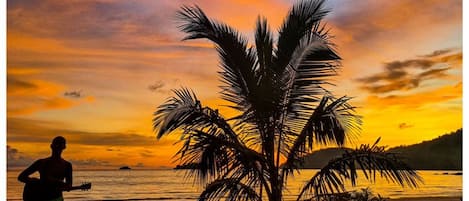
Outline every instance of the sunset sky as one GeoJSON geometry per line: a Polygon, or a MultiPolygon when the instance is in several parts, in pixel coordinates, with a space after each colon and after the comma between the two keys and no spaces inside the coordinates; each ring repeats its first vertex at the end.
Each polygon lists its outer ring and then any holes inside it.
{"type": "MultiPolygon", "coordinates": [[[[180,6],[197,4],[211,17],[238,29],[253,42],[255,20],[259,14],[268,18],[271,29],[277,30],[291,5],[293,0],[226,0],[222,1],[154,0],[119,1],[115,0],[7,0],[7,140],[8,168],[21,167],[50,154],[49,143],[54,136],[62,135],[69,141],[63,156],[73,163],[75,168],[114,168],[124,165],[143,168],[171,167],[178,147],[173,145],[179,137],[175,134],[157,141],[152,130],[152,116],[155,108],[172,95],[170,90],[183,86],[192,88],[205,105],[220,108],[221,113],[228,117],[233,114],[222,107],[219,92],[221,83],[216,75],[219,70],[217,54],[212,44],[204,40],[180,41],[185,35],[178,30],[175,13],[180,6]]],[[[397,146],[429,140],[462,127],[462,0],[400,0],[392,1],[360,0],[329,0],[326,7],[332,10],[325,20],[331,29],[343,66],[339,76],[334,78],[336,86],[327,87],[337,96],[345,95],[354,97],[352,102],[364,121],[361,134],[356,143],[347,146],[354,147],[361,143],[372,143],[381,136],[381,145],[397,146]]]]}

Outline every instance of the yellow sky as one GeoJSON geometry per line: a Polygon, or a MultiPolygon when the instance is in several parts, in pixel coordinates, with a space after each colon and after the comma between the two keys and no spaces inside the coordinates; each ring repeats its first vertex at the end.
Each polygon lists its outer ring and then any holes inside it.
{"type": "MultiPolygon", "coordinates": [[[[293,1],[286,0],[260,1],[228,0],[217,3],[208,0],[190,1],[153,0],[125,1],[104,0],[42,1],[7,1],[7,125],[8,167],[24,166],[35,159],[49,155],[49,142],[55,135],[64,135],[68,140],[68,147],[63,155],[78,168],[113,168],[123,165],[146,167],[175,166],[170,162],[178,147],[173,146],[177,135],[157,141],[152,131],[152,112],[171,94],[170,90],[184,86],[192,88],[205,104],[215,107],[220,106],[217,54],[212,45],[205,41],[182,42],[183,34],[178,31],[174,13],[183,4],[197,4],[210,16],[237,28],[252,41],[255,20],[259,14],[268,18],[271,28],[276,31],[293,1]]],[[[416,1],[412,0],[380,1],[329,0],[327,5],[332,11],[326,18],[339,53],[343,59],[341,75],[334,78],[336,85],[328,88],[338,96],[346,95],[354,97],[353,102],[364,121],[362,132],[356,143],[371,143],[381,136],[381,143],[390,146],[417,143],[462,128],[462,1],[432,0],[416,1]]]]}

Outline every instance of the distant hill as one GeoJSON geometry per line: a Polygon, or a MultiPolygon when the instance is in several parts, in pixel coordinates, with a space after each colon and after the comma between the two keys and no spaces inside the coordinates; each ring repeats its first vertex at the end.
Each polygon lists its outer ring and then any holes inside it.
{"type": "Polygon", "coordinates": [[[452,133],[444,135],[432,140],[423,142],[418,144],[407,146],[401,146],[389,149],[388,152],[398,153],[405,157],[404,160],[408,164],[415,169],[428,170],[462,170],[462,128],[452,133]]]}
{"type": "Polygon", "coordinates": [[[301,168],[306,169],[319,169],[323,167],[332,159],[341,156],[345,151],[346,150],[351,150],[347,148],[326,148],[328,149],[324,149],[317,151],[316,151],[304,157],[304,162],[301,168]]]}
{"type": "MultiPolygon", "coordinates": [[[[399,146],[388,149],[388,152],[397,153],[402,157],[405,162],[415,169],[424,170],[462,170],[462,128],[456,131],[439,137],[429,141],[425,141],[417,144],[406,146],[399,146]]],[[[339,148],[329,148],[314,152],[306,157],[302,168],[307,169],[318,169],[324,167],[328,161],[343,154],[347,148],[343,149],[339,148]]]]}

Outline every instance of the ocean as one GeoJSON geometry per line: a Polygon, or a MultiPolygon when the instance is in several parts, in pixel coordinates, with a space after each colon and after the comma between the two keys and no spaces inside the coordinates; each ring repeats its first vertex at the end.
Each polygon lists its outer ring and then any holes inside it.
{"type": "MultiPolygon", "coordinates": [[[[194,184],[192,179],[186,179],[184,170],[100,170],[96,171],[86,170],[76,170],[74,173],[74,185],[79,185],[84,182],[92,182],[92,189],[88,191],[79,191],[64,192],[64,196],[66,201],[77,200],[87,200],[91,201],[104,200],[170,200],[196,200],[203,188],[196,183],[194,184]]],[[[457,171],[418,171],[425,181],[419,188],[413,189],[408,187],[403,188],[398,185],[386,182],[386,180],[380,180],[373,184],[368,183],[363,176],[359,177],[357,189],[369,187],[374,193],[378,193],[382,196],[391,198],[445,196],[455,196],[462,197],[462,175],[454,175],[457,171]]],[[[288,179],[287,189],[284,194],[285,201],[296,200],[296,196],[304,184],[317,170],[301,170],[299,175],[288,179]]],[[[7,173],[7,200],[22,200],[22,194],[23,184],[16,180],[19,171],[8,170],[7,173]]],[[[353,189],[349,184],[347,190],[353,189]]]]}

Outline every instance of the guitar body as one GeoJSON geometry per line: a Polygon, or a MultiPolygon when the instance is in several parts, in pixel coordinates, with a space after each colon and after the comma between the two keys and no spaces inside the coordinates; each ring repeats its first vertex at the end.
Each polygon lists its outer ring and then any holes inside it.
{"type": "MultiPolygon", "coordinates": [[[[23,200],[26,201],[42,201],[52,199],[54,198],[47,198],[50,197],[46,194],[44,194],[48,191],[46,190],[44,184],[43,186],[39,180],[35,181],[34,181],[26,183],[23,190],[23,200]]],[[[72,187],[68,190],[87,190],[91,189],[91,183],[86,183],[85,184],[78,186],[72,187]]]]}
{"type": "Polygon", "coordinates": [[[23,200],[26,201],[41,201],[45,200],[44,195],[45,190],[43,186],[41,185],[40,181],[32,181],[34,182],[29,182],[25,184],[23,192],[23,200]]]}

